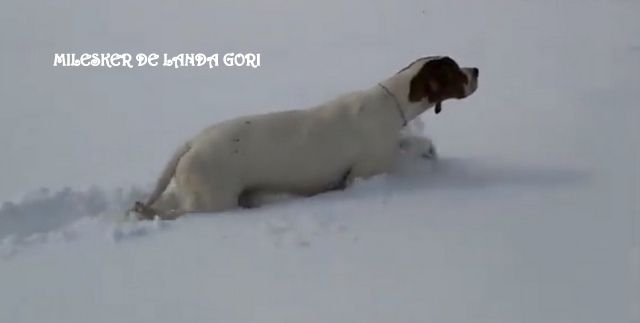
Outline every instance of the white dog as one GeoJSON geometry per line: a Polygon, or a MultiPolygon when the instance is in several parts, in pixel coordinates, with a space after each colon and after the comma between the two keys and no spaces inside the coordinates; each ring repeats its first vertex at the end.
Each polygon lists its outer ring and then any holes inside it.
{"type": "MultiPolygon", "coordinates": [[[[328,191],[345,188],[354,178],[364,178],[386,172],[391,166],[398,151],[407,141],[400,138],[400,131],[411,120],[433,106],[440,112],[442,101],[453,98],[460,99],[470,95],[478,88],[478,68],[461,68],[450,57],[425,57],[415,61],[391,77],[366,90],[350,93],[318,106],[303,110],[295,110],[242,117],[216,124],[207,128],[179,148],[162,173],[154,190],[145,204],[137,202],[133,209],[142,218],[160,217],[164,219],[172,219],[189,212],[216,212],[240,206],[250,208],[252,194],[270,192],[309,196],[328,191]],[[175,183],[167,190],[171,182],[175,183]]],[[[424,150],[436,152],[431,146],[424,150]]]]}

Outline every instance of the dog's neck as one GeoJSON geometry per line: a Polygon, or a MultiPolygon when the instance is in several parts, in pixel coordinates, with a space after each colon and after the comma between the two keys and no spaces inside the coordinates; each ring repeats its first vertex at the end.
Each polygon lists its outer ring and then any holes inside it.
{"type": "Polygon", "coordinates": [[[405,115],[404,111],[395,95],[384,85],[380,83],[378,83],[378,85],[392,100],[394,104],[393,105],[396,109],[402,121],[402,127],[406,126],[408,123],[408,121],[405,115]]]}
{"type": "Polygon", "coordinates": [[[428,109],[434,106],[435,102],[429,102],[426,98],[420,101],[414,102],[409,102],[409,96],[410,84],[413,73],[409,73],[412,71],[406,71],[397,74],[381,82],[377,86],[386,96],[391,96],[394,105],[394,109],[399,109],[402,113],[398,118],[403,125],[417,117],[428,109]]]}

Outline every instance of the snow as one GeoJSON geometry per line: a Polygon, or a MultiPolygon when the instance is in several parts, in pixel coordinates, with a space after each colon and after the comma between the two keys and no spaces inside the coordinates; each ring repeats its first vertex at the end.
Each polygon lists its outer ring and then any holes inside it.
{"type": "Polygon", "coordinates": [[[1,60],[0,103],[0,211],[0,322],[580,322],[640,322],[640,146],[636,97],[639,82],[640,2],[604,0],[566,1],[364,1],[293,2],[278,0],[179,3],[59,1],[55,3],[33,0],[1,4],[0,21],[1,60]],[[349,90],[370,86],[421,55],[449,54],[463,65],[480,67],[480,89],[470,99],[444,103],[442,114],[425,113],[425,133],[434,139],[441,159],[434,163],[403,157],[392,174],[358,182],[347,190],[305,199],[282,199],[259,209],[192,215],[172,222],[124,220],[122,212],[144,189],[116,189],[151,184],[176,146],[203,126],[232,116],[313,105],[349,90]],[[203,50],[263,52],[261,69],[145,69],[141,70],[55,69],[51,66],[54,52],[87,51],[178,52],[203,50]]]}

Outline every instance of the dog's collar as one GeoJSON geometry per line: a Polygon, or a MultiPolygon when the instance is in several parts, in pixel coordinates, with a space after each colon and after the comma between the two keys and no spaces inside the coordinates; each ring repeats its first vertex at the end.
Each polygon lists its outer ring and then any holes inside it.
{"type": "Polygon", "coordinates": [[[392,98],[401,117],[403,122],[403,127],[407,125],[408,122],[399,102],[395,95],[393,95],[389,89],[381,83],[377,83],[386,93],[388,95],[392,98]]]}

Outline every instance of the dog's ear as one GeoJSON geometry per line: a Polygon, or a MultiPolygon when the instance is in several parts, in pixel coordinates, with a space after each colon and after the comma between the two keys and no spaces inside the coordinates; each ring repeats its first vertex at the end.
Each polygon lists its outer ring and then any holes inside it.
{"type": "Polygon", "coordinates": [[[425,63],[419,71],[412,78],[410,82],[409,102],[415,102],[420,101],[425,98],[430,91],[429,84],[432,80],[429,75],[432,70],[431,61],[425,63]]]}
{"type": "Polygon", "coordinates": [[[427,61],[411,80],[410,84],[409,99],[410,102],[416,102],[426,98],[431,102],[440,102],[444,100],[455,96],[458,91],[464,87],[462,78],[466,78],[455,61],[449,57],[444,57],[434,59],[427,61]]]}

